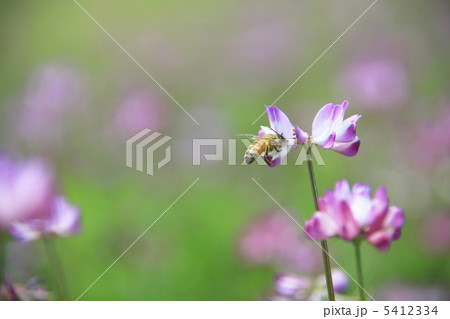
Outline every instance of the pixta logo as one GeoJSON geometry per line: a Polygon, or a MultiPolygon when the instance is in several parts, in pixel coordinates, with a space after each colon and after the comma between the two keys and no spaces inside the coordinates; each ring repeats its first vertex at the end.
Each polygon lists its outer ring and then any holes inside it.
{"type": "MultiPolygon", "coordinates": [[[[149,129],[144,129],[126,141],[126,166],[130,167],[142,172],[144,171],[144,166],[146,166],[146,173],[153,176],[154,172],[154,165],[155,159],[154,153],[172,138],[168,136],[162,136],[162,134],[158,132],[153,132],[149,129]],[[143,165],[145,161],[147,165],[143,165]]],[[[157,162],[156,166],[158,170],[171,161],[171,147],[170,145],[165,148],[165,154],[164,158],[157,162]]]]}

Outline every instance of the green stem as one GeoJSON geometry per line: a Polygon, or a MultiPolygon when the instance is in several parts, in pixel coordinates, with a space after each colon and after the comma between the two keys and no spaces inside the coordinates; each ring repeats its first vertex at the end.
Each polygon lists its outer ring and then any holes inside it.
{"type": "Polygon", "coordinates": [[[46,252],[49,262],[52,268],[55,284],[58,296],[60,300],[69,300],[69,296],[68,296],[64,273],[63,268],[55,248],[49,238],[44,236],[43,239],[46,252]]]}
{"type": "Polygon", "coordinates": [[[6,234],[2,231],[0,229],[0,288],[5,282],[6,254],[6,234]]]}
{"type": "Polygon", "coordinates": [[[357,265],[357,272],[359,288],[360,301],[365,301],[365,294],[362,269],[361,253],[360,250],[361,242],[357,237],[354,242],[356,259],[357,265]]]}
{"type": "MultiPolygon", "coordinates": [[[[335,297],[332,278],[330,261],[328,249],[328,245],[326,240],[322,240],[321,243],[322,252],[322,256],[327,287],[328,297],[329,301],[335,301],[335,297]]],[[[308,145],[307,158],[309,174],[311,185],[312,192],[314,201],[315,208],[317,212],[319,210],[318,203],[318,199],[317,201],[318,195],[317,186],[315,178],[311,154],[311,147],[312,146],[308,145]]]]}

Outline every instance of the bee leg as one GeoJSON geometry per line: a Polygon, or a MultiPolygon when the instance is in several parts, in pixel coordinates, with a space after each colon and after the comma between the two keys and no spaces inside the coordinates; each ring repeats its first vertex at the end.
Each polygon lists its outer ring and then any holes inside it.
{"type": "Polygon", "coordinates": [[[268,153],[269,153],[267,149],[264,156],[264,160],[265,158],[267,162],[268,160],[268,162],[272,163],[272,160],[270,158],[268,153]]]}

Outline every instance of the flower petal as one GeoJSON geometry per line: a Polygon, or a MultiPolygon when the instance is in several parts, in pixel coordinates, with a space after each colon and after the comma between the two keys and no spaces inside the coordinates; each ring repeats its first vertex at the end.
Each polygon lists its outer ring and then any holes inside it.
{"type": "Polygon", "coordinates": [[[368,242],[372,244],[377,247],[380,251],[384,252],[388,251],[390,247],[391,241],[389,237],[385,232],[380,230],[369,235],[367,237],[368,242]]]}
{"type": "Polygon", "coordinates": [[[334,287],[335,292],[340,293],[344,293],[348,290],[350,285],[349,278],[345,272],[338,268],[333,268],[332,271],[333,289],[334,287]]]}
{"type": "Polygon", "coordinates": [[[291,274],[281,274],[275,277],[275,289],[277,293],[282,296],[290,297],[295,295],[298,291],[309,288],[311,284],[311,279],[306,277],[302,277],[291,274]]]}
{"type": "Polygon", "coordinates": [[[348,100],[344,100],[341,105],[343,110],[343,114],[345,113],[348,106],[349,102],[348,100]]]}
{"type": "Polygon", "coordinates": [[[258,135],[262,137],[263,136],[267,134],[275,134],[275,132],[270,128],[266,126],[261,126],[261,130],[258,133],[258,135]]]}
{"type": "MultiPolygon", "coordinates": [[[[371,215],[373,216],[373,220],[369,222],[372,224],[376,223],[380,223],[380,225],[376,227],[381,227],[381,220],[378,220],[380,216],[382,216],[387,212],[389,203],[389,199],[387,196],[387,192],[387,191],[385,187],[383,186],[379,187],[375,193],[372,203],[371,215]]],[[[371,225],[374,226],[376,225],[371,225]]]]}
{"type": "Polygon", "coordinates": [[[314,240],[323,240],[335,236],[338,232],[338,226],[334,220],[327,214],[319,211],[314,214],[310,220],[306,221],[305,225],[305,229],[306,235],[310,238],[314,240]]]}
{"type": "Polygon", "coordinates": [[[355,219],[349,206],[347,202],[342,201],[338,204],[340,207],[336,209],[341,212],[341,220],[337,222],[340,226],[338,233],[340,237],[348,241],[352,240],[358,236],[360,232],[360,228],[358,223],[355,219]]]}
{"type": "Polygon", "coordinates": [[[350,206],[354,217],[357,221],[360,227],[364,227],[367,226],[373,222],[378,215],[373,213],[373,201],[371,197],[371,187],[367,184],[362,184],[358,183],[353,186],[352,193],[352,198],[350,206]]]}
{"type": "Polygon", "coordinates": [[[335,189],[334,194],[337,200],[350,200],[351,198],[352,192],[351,194],[350,186],[347,180],[343,180],[335,183],[335,189]]]}
{"type": "Polygon", "coordinates": [[[399,228],[403,226],[405,222],[405,217],[402,208],[395,206],[390,206],[389,209],[384,221],[383,225],[384,227],[388,227],[399,228]]]}
{"type": "Polygon", "coordinates": [[[342,143],[347,142],[349,142],[355,139],[356,135],[356,123],[361,116],[359,115],[355,115],[351,117],[342,122],[340,126],[337,128],[336,133],[336,142],[342,143]]]}
{"type": "Polygon", "coordinates": [[[14,222],[10,224],[9,230],[10,234],[14,237],[14,239],[21,243],[25,243],[38,239],[41,235],[41,231],[34,227],[33,226],[32,224],[23,222],[14,222]]]}
{"type": "Polygon", "coordinates": [[[308,140],[309,136],[307,133],[302,130],[297,126],[296,125],[294,129],[297,142],[298,144],[302,144],[306,142],[308,140]]]}
{"type": "Polygon", "coordinates": [[[358,137],[356,137],[352,142],[346,143],[335,143],[332,148],[335,151],[339,153],[350,157],[354,156],[358,153],[360,145],[360,141],[358,137]]]}
{"type": "Polygon", "coordinates": [[[263,157],[265,162],[266,162],[269,167],[274,167],[280,164],[283,158],[281,157],[274,159],[270,158],[272,157],[268,155],[266,155],[263,157]]]}
{"type": "Polygon", "coordinates": [[[338,127],[342,124],[345,110],[344,110],[343,106],[339,105],[335,105],[332,116],[331,121],[331,125],[333,128],[337,128],[338,127]]]}
{"type": "Polygon", "coordinates": [[[79,209],[75,206],[68,203],[64,197],[58,197],[55,201],[53,209],[50,220],[48,222],[49,224],[46,230],[47,233],[60,236],[68,236],[77,233],[80,229],[80,214],[79,209]]]}
{"type": "Polygon", "coordinates": [[[321,108],[316,115],[313,122],[312,129],[312,134],[313,138],[321,136],[330,126],[335,106],[333,103],[328,103],[321,108]]]}
{"type": "Polygon", "coordinates": [[[325,149],[332,149],[335,143],[335,137],[336,137],[335,133],[330,130],[329,129],[329,134],[324,134],[320,137],[318,138],[314,138],[314,142],[318,145],[325,149]]]}
{"type": "Polygon", "coordinates": [[[267,106],[266,104],[266,108],[268,115],[271,128],[279,134],[281,134],[284,138],[289,139],[293,139],[294,137],[293,125],[291,123],[289,119],[280,109],[275,106],[267,106]]]}

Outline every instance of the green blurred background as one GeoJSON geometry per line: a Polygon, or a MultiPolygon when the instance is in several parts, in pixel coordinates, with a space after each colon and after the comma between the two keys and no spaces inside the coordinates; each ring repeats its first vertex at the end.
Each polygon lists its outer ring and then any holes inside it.
{"type": "MultiPolygon", "coordinates": [[[[282,205],[302,223],[314,213],[306,166],[294,166],[299,150],[292,151],[288,158],[292,165],[275,167],[239,165],[245,151],[244,145],[238,141],[236,165],[229,166],[227,142],[238,134],[256,134],[260,125],[269,125],[265,115],[252,124],[264,110],[264,104],[271,104],[370,5],[372,1],[343,0],[305,1],[79,1],[87,10],[201,125],[195,123],[72,1],[4,1],[0,1],[0,149],[23,157],[44,156],[55,166],[62,191],[82,209],[83,229],[79,236],[55,240],[64,266],[71,297],[76,298],[88,288],[145,229],[153,223],[196,178],[201,179],[83,296],[82,300],[253,300],[269,298],[273,293],[273,275],[284,269],[278,265],[249,265],[237,251],[245,226],[268,212],[279,210],[275,203],[254,183],[253,177],[282,205]],[[125,141],[146,126],[172,137],[172,161],[151,176],[125,166],[125,141]],[[56,118],[44,116],[31,132],[23,128],[37,119],[27,111],[28,100],[39,87],[39,81],[48,68],[62,72],[67,84],[67,106],[56,118]],[[202,161],[200,166],[192,166],[192,138],[224,138],[224,161],[202,161]],[[137,107],[127,111],[127,98],[136,93],[150,99],[148,113],[137,107]],[[123,123],[122,119],[133,110],[138,113],[123,123]]],[[[373,188],[386,184],[391,202],[404,208],[407,220],[402,236],[386,254],[367,244],[362,247],[367,290],[376,293],[388,283],[417,287],[419,291],[448,289],[450,281],[449,245],[437,250],[427,238],[434,231],[425,225],[434,216],[449,217],[449,145],[435,145],[430,149],[442,148],[430,165],[423,165],[422,146],[415,146],[428,127],[439,121],[449,104],[450,7],[447,1],[377,1],[377,3],[276,103],[294,123],[309,132],[315,114],[325,103],[351,101],[346,115],[361,114],[357,132],[362,142],[359,154],[351,159],[330,151],[320,151],[326,165],[316,167],[319,192],[332,187],[337,180],[370,183],[373,188]],[[388,69],[379,74],[369,66],[355,73],[361,76],[381,76],[381,89],[367,93],[348,79],[355,64],[373,61],[387,61],[388,69]]],[[[40,242],[25,245],[11,244],[9,266],[13,281],[24,282],[37,275],[50,287],[50,275],[40,242]]],[[[331,253],[351,275],[356,275],[352,245],[333,238],[329,243],[331,253]]],[[[444,124],[443,137],[450,135],[444,124]]],[[[447,292],[437,298],[448,298],[447,292]]],[[[354,284],[349,294],[356,291],[354,284]]]]}

